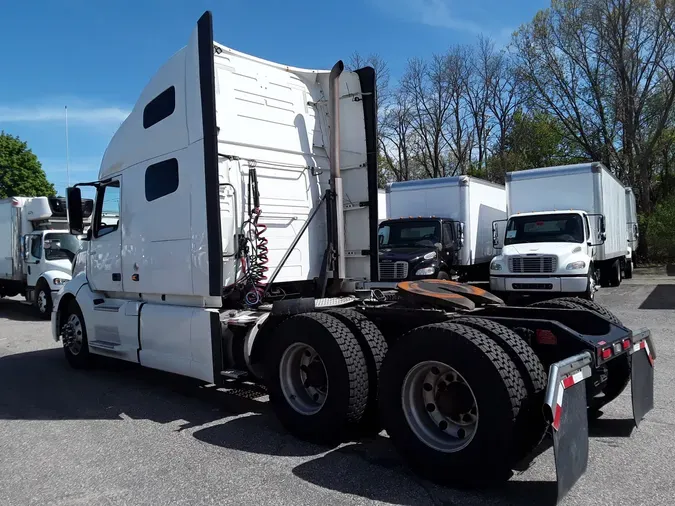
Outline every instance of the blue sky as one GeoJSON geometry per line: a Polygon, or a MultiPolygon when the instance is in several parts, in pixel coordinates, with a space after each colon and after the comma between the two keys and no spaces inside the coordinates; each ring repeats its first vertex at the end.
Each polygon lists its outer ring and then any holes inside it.
{"type": "Polygon", "coordinates": [[[0,45],[4,48],[0,70],[0,129],[21,137],[38,156],[49,178],[62,195],[67,182],[64,106],[68,105],[71,183],[96,179],[101,158],[109,140],[130,110],[145,84],[166,59],[185,44],[199,16],[206,10],[213,11],[215,40],[230,47],[262,58],[300,67],[329,69],[338,58],[347,59],[356,50],[363,54],[377,53],[387,61],[394,79],[401,74],[409,58],[443,51],[453,44],[473,42],[479,33],[493,37],[500,45],[508,41],[511,32],[548,4],[548,0],[353,0],[312,2],[260,0],[145,0],[105,2],[93,0],[34,0],[5,2],[0,19],[0,45]]]}

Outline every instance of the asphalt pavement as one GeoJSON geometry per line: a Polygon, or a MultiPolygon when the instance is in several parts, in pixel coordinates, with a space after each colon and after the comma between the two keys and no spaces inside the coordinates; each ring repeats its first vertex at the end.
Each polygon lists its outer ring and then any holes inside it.
{"type": "MultiPolygon", "coordinates": [[[[32,309],[17,299],[0,299],[0,505],[124,505],[203,504],[310,505],[355,504],[449,505],[551,504],[555,491],[552,448],[543,452],[526,471],[518,472],[504,488],[486,491],[463,491],[436,486],[411,474],[384,436],[330,449],[301,442],[288,435],[274,418],[262,390],[215,390],[185,379],[121,363],[109,362],[92,371],[77,371],[68,367],[59,344],[52,342],[48,323],[35,318],[32,309]]],[[[637,429],[632,428],[629,390],[603,410],[603,416],[591,425],[589,469],[564,500],[564,505],[671,505],[675,486],[675,353],[669,344],[675,328],[675,280],[664,271],[647,271],[617,288],[602,289],[597,298],[631,328],[650,327],[659,356],[656,363],[655,407],[637,429]]]]}

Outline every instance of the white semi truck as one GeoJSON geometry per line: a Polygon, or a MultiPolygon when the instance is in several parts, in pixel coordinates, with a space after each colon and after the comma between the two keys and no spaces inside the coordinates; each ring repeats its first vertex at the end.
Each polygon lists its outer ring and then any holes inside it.
{"type": "MultiPolygon", "coordinates": [[[[61,288],[71,278],[72,262],[75,254],[81,245],[80,239],[70,234],[66,217],[66,202],[65,198],[45,197],[14,197],[0,200],[0,297],[12,297],[20,294],[33,304],[43,318],[49,319],[51,315],[53,294],[61,288]]],[[[84,200],[84,215],[88,217],[91,213],[92,200],[84,200]]]]}
{"type": "Polygon", "coordinates": [[[624,187],[609,170],[599,163],[580,164],[533,169],[507,173],[506,186],[508,219],[505,229],[495,222],[494,231],[495,246],[502,248],[501,254],[493,259],[490,269],[490,286],[492,291],[508,295],[527,295],[542,297],[568,295],[581,296],[592,301],[598,286],[617,286],[621,283],[623,271],[627,268],[626,193],[624,187]]]}
{"type": "Polygon", "coordinates": [[[506,218],[506,194],[504,186],[479,179],[464,175],[459,176],[389,183],[387,187],[388,220],[380,224],[380,234],[384,240],[380,243],[380,280],[388,279],[398,281],[433,276],[447,279],[456,275],[463,281],[488,281],[490,262],[496,253],[492,238],[492,223],[506,218]],[[435,255],[430,259],[424,256],[435,255]]]}
{"type": "MultiPolygon", "coordinates": [[[[309,441],[336,442],[356,433],[387,431],[393,443],[419,473],[440,482],[481,483],[505,480],[551,428],[561,497],[585,470],[588,458],[587,408],[612,401],[632,378],[635,423],[653,407],[653,351],[649,330],[630,331],[603,308],[550,301],[544,306],[512,308],[484,290],[444,280],[401,282],[394,291],[370,289],[378,276],[378,216],[375,72],[369,67],[346,73],[340,61],[330,71],[306,70],[264,61],[213,42],[211,13],[205,13],[186,46],[173,55],[153,77],[106,150],[96,183],[96,203],[83,266],[59,294],[52,317],[53,337],[62,341],[66,358],[73,367],[91,367],[94,355],[113,357],[222,386],[243,381],[265,384],[275,413],[290,433],[309,441]]],[[[82,232],[80,186],[67,189],[71,232],[82,232]]]]}

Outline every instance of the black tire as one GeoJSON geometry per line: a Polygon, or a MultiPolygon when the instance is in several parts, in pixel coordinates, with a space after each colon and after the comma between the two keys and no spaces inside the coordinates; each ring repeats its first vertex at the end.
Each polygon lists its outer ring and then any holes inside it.
{"type": "Polygon", "coordinates": [[[566,301],[576,305],[584,308],[589,309],[601,315],[607,319],[611,322],[618,325],[622,325],[621,321],[611,312],[603,306],[593,301],[586,300],[581,298],[569,297],[564,297],[562,298],[552,299],[552,301],[566,301]]]}
{"type": "Polygon", "coordinates": [[[571,298],[559,298],[555,299],[551,299],[542,301],[530,304],[531,307],[556,308],[567,309],[587,309],[580,304],[583,299],[571,298]]]}
{"type": "Polygon", "coordinates": [[[496,322],[481,318],[470,317],[457,319],[457,323],[471,327],[482,332],[498,344],[514,363],[524,382],[528,397],[523,401],[516,424],[516,446],[514,450],[517,460],[523,459],[539,445],[545,436],[548,425],[542,410],[547,384],[547,374],[540,360],[528,343],[514,331],[496,322]]]}
{"type": "Polygon", "coordinates": [[[358,425],[360,430],[366,434],[376,434],[380,432],[381,426],[378,417],[378,405],[377,400],[380,369],[389,346],[377,326],[361,313],[350,309],[332,309],[324,312],[339,320],[349,328],[359,342],[366,361],[368,374],[368,399],[365,411],[358,425]]]}
{"type": "Polygon", "coordinates": [[[85,369],[91,367],[94,357],[90,352],[88,346],[88,340],[85,322],[80,308],[75,300],[71,300],[69,303],[65,312],[61,314],[60,320],[61,330],[61,338],[63,342],[63,347],[66,359],[72,368],[79,369],[85,369]],[[81,344],[78,349],[76,346],[70,345],[66,342],[65,331],[65,326],[69,324],[73,315],[79,320],[80,324],[72,326],[73,337],[80,340],[81,344]]]}
{"type": "Polygon", "coordinates": [[[613,262],[611,267],[609,271],[610,273],[610,286],[614,286],[616,287],[620,286],[622,278],[621,273],[622,272],[621,267],[620,261],[618,259],[613,262]]]}
{"type": "Polygon", "coordinates": [[[275,330],[265,357],[265,376],[271,404],[282,425],[292,434],[301,439],[317,443],[335,443],[341,441],[347,433],[349,425],[360,421],[366,409],[368,398],[368,375],[367,364],[359,342],[347,326],[332,315],[317,313],[305,313],[288,318],[278,325],[275,330]],[[311,346],[321,358],[330,387],[324,403],[317,412],[310,414],[303,414],[290,405],[282,389],[280,375],[281,362],[285,351],[296,343],[311,346]]]}
{"type": "Polygon", "coordinates": [[[53,307],[53,303],[51,290],[47,283],[42,278],[37,284],[35,290],[35,306],[41,319],[49,320],[51,318],[51,314],[53,307]],[[40,302],[42,297],[44,297],[44,303],[40,302]]]}
{"type": "Polygon", "coordinates": [[[588,272],[587,281],[587,285],[586,290],[581,297],[582,298],[591,301],[593,301],[595,297],[595,288],[592,283],[595,275],[593,266],[591,265],[588,272]]]}
{"type": "Polygon", "coordinates": [[[447,273],[443,271],[439,271],[438,276],[437,274],[437,279],[444,280],[449,280],[450,278],[451,277],[447,273]]]}
{"type": "Polygon", "coordinates": [[[633,273],[634,265],[632,260],[628,260],[627,262],[626,260],[626,265],[624,271],[624,278],[627,279],[632,279],[633,275],[633,273]]]}
{"type": "Polygon", "coordinates": [[[512,474],[514,434],[517,417],[523,400],[527,395],[524,383],[514,363],[502,349],[486,335],[472,328],[454,323],[438,323],[417,328],[408,333],[393,345],[383,363],[380,378],[380,404],[381,418],[395,447],[408,461],[414,471],[426,478],[436,482],[458,486],[488,484],[508,479],[512,474]],[[455,451],[439,451],[428,445],[415,435],[407,419],[402,390],[406,376],[415,366],[426,361],[439,361],[456,370],[470,386],[476,401],[479,417],[474,436],[467,445],[455,451]]]}

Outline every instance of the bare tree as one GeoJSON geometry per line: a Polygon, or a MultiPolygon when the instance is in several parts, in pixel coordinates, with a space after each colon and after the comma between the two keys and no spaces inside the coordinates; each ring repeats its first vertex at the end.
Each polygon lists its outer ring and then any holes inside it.
{"type": "Polygon", "coordinates": [[[446,88],[447,100],[449,107],[450,118],[445,123],[442,133],[443,138],[447,144],[451,153],[451,160],[454,166],[451,175],[459,173],[466,174],[469,168],[474,140],[473,130],[470,123],[471,115],[466,102],[466,92],[470,79],[472,68],[469,63],[470,53],[465,46],[456,46],[449,51],[445,58],[446,88]]]}

